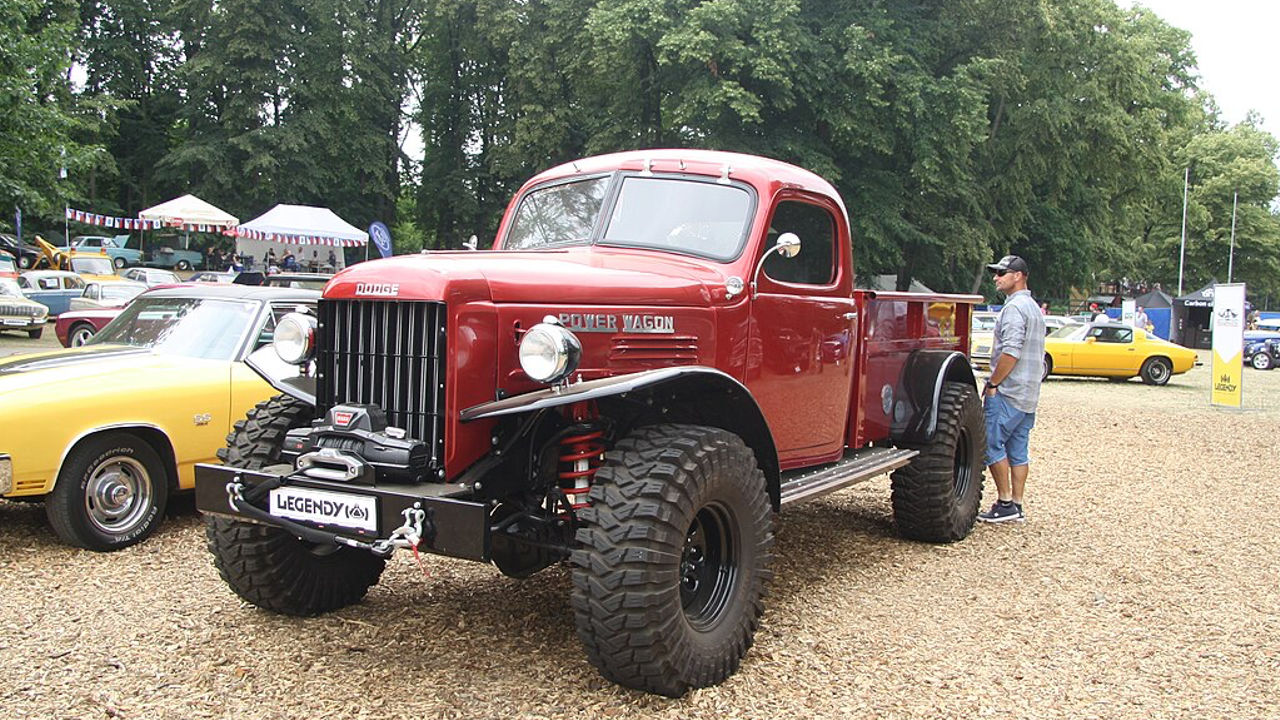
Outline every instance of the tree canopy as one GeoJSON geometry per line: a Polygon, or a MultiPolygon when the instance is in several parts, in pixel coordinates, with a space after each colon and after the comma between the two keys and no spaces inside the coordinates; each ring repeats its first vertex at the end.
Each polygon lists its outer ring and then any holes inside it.
{"type": "Polygon", "coordinates": [[[704,147],[762,154],[805,166],[834,182],[850,210],[859,272],[920,280],[941,291],[992,290],[982,264],[1009,251],[1031,261],[1038,293],[1057,298],[1113,280],[1177,285],[1184,176],[1188,179],[1186,285],[1226,280],[1235,212],[1233,279],[1280,298],[1277,142],[1254,117],[1229,128],[1198,84],[1189,35],[1141,7],[1121,8],[1112,0],[841,0],[306,0],[8,0],[0,14],[0,203],[54,223],[67,202],[128,214],[168,197],[191,191],[246,218],[280,202],[327,205],[358,224],[380,219],[393,227],[398,248],[458,247],[472,235],[490,239],[511,193],[530,173],[582,155],[645,147],[704,147]]]}

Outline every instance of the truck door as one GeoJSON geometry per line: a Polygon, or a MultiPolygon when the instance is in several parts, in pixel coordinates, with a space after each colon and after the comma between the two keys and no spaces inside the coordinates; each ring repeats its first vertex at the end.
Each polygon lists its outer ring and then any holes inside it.
{"type": "Polygon", "coordinates": [[[756,259],[773,246],[781,233],[794,232],[801,240],[801,251],[794,259],[771,253],[759,273],[757,291],[752,303],[751,332],[745,383],[757,399],[770,426],[784,468],[842,452],[851,394],[856,332],[856,306],[852,296],[852,254],[841,208],[824,198],[792,193],[779,196],[772,212],[766,240],[760,247],[756,259]]]}

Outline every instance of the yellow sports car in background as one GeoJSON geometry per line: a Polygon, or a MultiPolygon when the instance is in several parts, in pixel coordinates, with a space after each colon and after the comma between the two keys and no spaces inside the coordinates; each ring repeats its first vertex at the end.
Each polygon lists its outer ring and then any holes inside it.
{"type": "Polygon", "coordinates": [[[1167,341],[1141,330],[1117,323],[1101,323],[1082,325],[1069,325],[1048,336],[1045,342],[1045,374],[1105,377],[1119,381],[1138,376],[1148,385],[1165,385],[1173,375],[1184,373],[1194,367],[1198,359],[1195,351],[1167,341]]]}
{"type": "Polygon", "coordinates": [[[226,285],[154,289],[139,296],[84,347],[0,359],[0,496],[44,499],[49,523],[66,543],[94,550],[115,550],[145,539],[161,523],[169,494],[194,487],[194,464],[214,461],[235,421],[276,392],[242,361],[250,352],[270,341],[277,319],[287,313],[313,308],[320,293],[311,290],[226,285]]]}
{"type": "Polygon", "coordinates": [[[971,317],[970,340],[970,358],[973,365],[984,368],[989,368],[994,337],[993,335],[998,313],[983,311],[973,313],[971,317]]]}

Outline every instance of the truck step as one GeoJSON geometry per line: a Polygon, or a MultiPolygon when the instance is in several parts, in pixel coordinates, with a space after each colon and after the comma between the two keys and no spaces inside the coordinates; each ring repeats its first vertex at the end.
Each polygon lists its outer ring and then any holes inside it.
{"type": "Polygon", "coordinates": [[[782,474],[781,504],[785,505],[799,501],[813,499],[856,483],[864,481],[906,465],[918,454],[918,450],[880,447],[848,451],[842,459],[834,463],[782,474]]]}

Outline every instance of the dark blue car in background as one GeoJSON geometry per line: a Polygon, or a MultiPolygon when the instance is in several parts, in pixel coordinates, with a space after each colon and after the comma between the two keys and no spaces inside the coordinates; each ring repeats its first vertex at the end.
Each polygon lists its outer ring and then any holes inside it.
{"type": "Polygon", "coordinates": [[[1244,353],[1243,360],[1245,365],[1249,365],[1260,370],[1269,370],[1280,364],[1280,332],[1257,330],[1259,331],[1245,331],[1244,336],[1244,353]]]}

